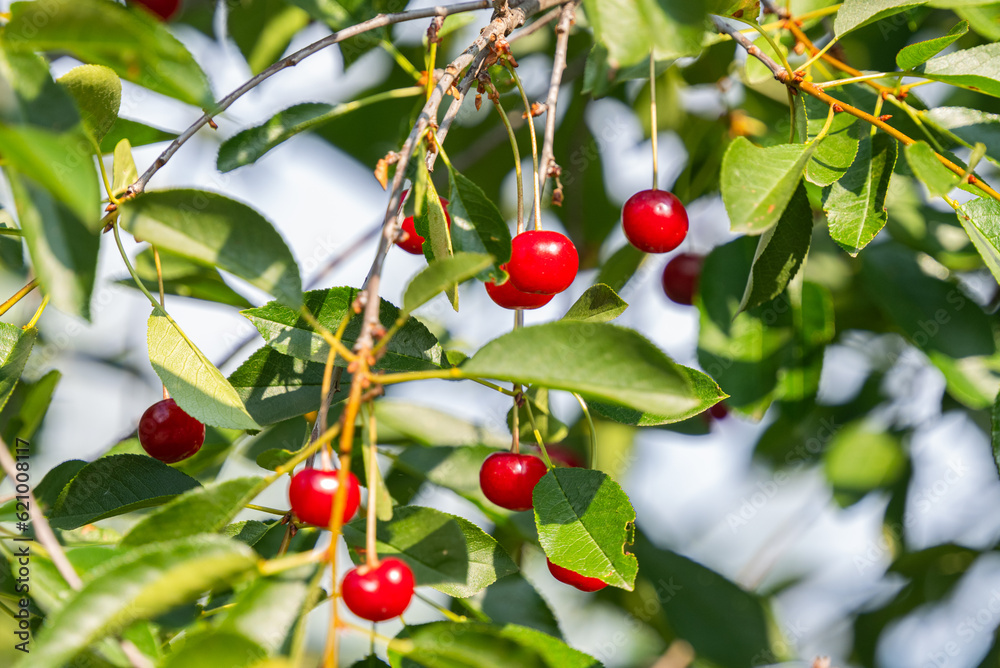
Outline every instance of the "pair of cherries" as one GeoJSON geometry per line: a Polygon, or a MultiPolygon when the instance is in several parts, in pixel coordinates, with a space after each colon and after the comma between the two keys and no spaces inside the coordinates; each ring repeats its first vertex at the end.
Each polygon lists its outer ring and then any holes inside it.
{"type": "MultiPolygon", "coordinates": [[[[519,511],[531,510],[533,506],[532,493],[537,483],[547,472],[547,467],[541,459],[533,455],[509,452],[496,452],[487,457],[480,470],[480,486],[486,498],[497,505],[510,510],[519,511]]],[[[547,559],[549,571],[557,580],[586,592],[592,592],[604,588],[607,584],[598,578],[588,577],[566,568],[557,565],[547,559]]],[[[571,458],[558,458],[571,466],[580,466],[574,452],[571,458]]],[[[550,457],[554,458],[554,453],[550,452],[550,457]]]]}

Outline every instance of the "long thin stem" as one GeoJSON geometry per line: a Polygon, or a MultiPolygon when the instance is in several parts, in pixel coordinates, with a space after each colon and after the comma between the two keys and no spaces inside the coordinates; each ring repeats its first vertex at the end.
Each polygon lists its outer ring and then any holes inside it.
{"type": "Polygon", "coordinates": [[[597,447],[597,435],[595,425],[591,413],[587,404],[583,397],[577,393],[573,393],[573,395],[579,403],[587,421],[591,437],[590,441],[591,447],[591,452],[590,465],[594,466],[596,461],[597,447]]]}
{"type": "Polygon", "coordinates": [[[533,196],[534,230],[542,230],[540,208],[540,190],[538,174],[539,170],[539,162],[536,135],[534,125],[531,105],[521,81],[512,64],[507,60],[506,65],[520,93],[525,108],[526,120],[529,130],[532,153],[533,175],[533,196]]]}
{"type": "Polygon", "coordinates": [[[654,54],[651,50],[649,59],[650,105],[650,113],[652,153],[652,190],[658,190],[658,125],[657,104],[655,82],[656,82],[655,59],[654,54]]]}
{"type": "Polygon", "coordinates": [[[8,299],[0,305],[0,317],[8,311],[22,299],[37,287],[39,283],[37,279],[33,279],[8,299]]]}
{"type": "Polygon", "coordinates": [[[49,302],[49,295],[45,295],[42,300],[29,322],[22,328],[26,330],[34,328],[48,304],[49,302]]]}
{"type": "Polygon", "coordinates": [[[529,420],[537,443],[547,467],[551,470],[554,466],[547,452],[546,446],[534,418],[533,411],[530,404],[530,400],[525,400],[525,405],[529,420]]]}
{"type": "Polygon", "coordinates": [[[516,233],[521,234],[524,230],[524,214],[523,189],[521,163],[517,141],[515,133],[499,99],[499,95],[491,83],[492,92],[491,96],[495,107],[501,119],[508,134],[514,159],[515,174],[517,195],[517,210],[516,233]]]}
{"type": "Polygon", "coordinates": [[[368,478],[367,482],[368,490],[368,504],[366,522],[366,563],[371,568],[378,567],[377,540],[377,500],[378,494],[376,493],[378,470],[377,455],[377,428],[374,408],[369,403],[368,412],[368,478]]]}

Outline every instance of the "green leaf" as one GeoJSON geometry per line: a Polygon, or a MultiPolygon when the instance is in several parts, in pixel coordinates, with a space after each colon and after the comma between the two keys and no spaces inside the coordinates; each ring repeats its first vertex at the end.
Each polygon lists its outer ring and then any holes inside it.
{"type": "MultiPolygon", "coordinates": [[[[273,302],[258,308],[242,311],[271,346],[280,352],[294,357],[324,364],[328,356],[329,346],[299,312],[273,302]]],[[[396,371],[410,371],[440,368],[444,363],[444,354],[435,337],[416,319],[410,318],[385,347],[387,352],[373,368],[396,371]]],[[[336,287],[305,293],[305,305],[322,325],[331,331],[336,331],[344,317],[350,313],[351,319],[344,332],[342,342],[351,349],[361,331],[362,315],[353,313],[351,306],[358,293],[358,289],[347,287],[336,287]]],[[[400,315],[400,311],[387,301],[381,300],[380,321],[387,328],[391,327],[400,315]]],[[[337,356],[336,364],[346,367],[346,361],[337,356]]]]}
{"type": "Polygon", "coordinates": [[[897,66],[904,71],[911,70],[922,64],[942,51],[967,33],[969,29],[969,22],[962,21],[957,24],[943,36],[908,45],[898,52],[896,59],[897,66]]]}
{"type": "Polygon", "coordinates": [[[477,275],[483,270],[493,265],[494,259],[490,255],[467,253],[462,252],[433,262],[411,279],[405,290],[403,298],[403,313],[409,314],[442,292],[477,275]]]}
{"type": "Polygon", "coordinates": [[[676,423],[690,418],[701,413],[727,397],[716,381],[702,372],[686,367],[678,367],[691,383],[693,394],[697,399],[697,404],[683,414],[663,415],[596,401],[590,401],[589,406],[595,414],[621,424],[637,426],[658,426],[676,423]]]}
{"type": "Polygon", "coordinates": [[[671,551],[657,548],[639,531],[635,543],[635,553],[643,565],[642,577],[651,584],[655,583],[655,596],[660,601],[659,609],[671,631],[671,639],[678,638],[690,642],[699,657],[723,668],[744,668],[773,655],[768,630],[768,620],[761,600],[708,568],[671,551]]]}
{"type": "Polygon", "coordinates": [[[986,265],[996,280],[1000,283],[1000,203],[990,198],[980,198],[966,202],[956,214],[960,223],[969,236],[986,265]]]}
{"type": "Polygon", "coordinates": [[[792,197],[815,149],[815,145],[797,144],[787,144],[768,147],[757,147],[744,137],[737,137],[730,145],[723,158],[721,181],[722,197],[730,218],[732,231],[748,234],[760,234],[776,224],[792,197]]]}
{"type": "MultiPolygon", "coordinates": [[[[396,507],[392,521],[377,523],[377,549],[380,557],[393,556],[404,560],[411,568],[418,585],[429,585],[451,596],[468,597],[480,591],[501,577],[517,571],[514,561],[495,540],[469,521],[434,509],[416,506],[396,507]]],[[[365,520],[360,518],[344,527],[344,537],[350,547],[365,548],[365,520]]],[[[361,559],[356,553],[352,552],[352,558],[361,559]]]]}
{"type": "MultiPolygon", "coordinates": [[[[191,261],[159,248],[164,289],[165,293],[193,299],[199,299],[228,305],[243,309],[252,307],[251,303],[227,284],[218,270],[191,261]]],[[[135,258],[134,267],[144,286],[155,295],[159,287],[152,248],[146,248],[135,258]]],[[[138,290],[133,279],[130,277],[117,282],[121,285],[138,290]]]]}
{"type": "MultiPolygon", "coordinates": [[[[218,632],[235,632],[254,640],[271,652],[279,652],[288,635],[297,622],[308,592],[308,582],[304,575],[315,571],[316,566],[312,565],[264,578],[258,578],[237,595],[236,599],[219,625],[218,632]]],[[[215,666],[228,665],[225,661],[217,662],[215,666]]]]}
{"type": "Polygon", "coordinates": [[[114,124],[117,119],[121,102],[122,86],[118,75],[108,67],[86,64],[71,69],[56,81],[67,89],[74,99],[81,113],[83,124],[88,133],[99,144],[114,124]]]}
{"type": "Polygon", "coordinates": [[[499,267],[510,259],[511,249],[511,235],[506,221],[494,203],[489,199],[478,185],[449,166],[449,198],[448,213],[452,221],[450,231],[452,244],[454,252],[483,253],[492,255],[496,263],[495,269],[481,271],[479,278],[485,281],[495,280],[503,277],[499,267]]]}
{"type": "MultiPolygon", "coordinates": [[[[414,164],[416,171],[414,184],[410,199],[413,203],[414,216],[413,214],[414,227],[417,234],[425,239],[422,248],[428,263],[453,256],[454,251],[447,219],[439,195],[427,169],[425,161],[419,155],[414,164]]],[[[446,291],[454,308],[458,311],[457,298],[457,291],[450,288],[446,291]]]]}
{"type": "Polygon", "coordinates": [[[239,429],[258,429],[259,427],[247,411],[239,394],[222,374],[194,344],[168,315],[156,306],[151,314],[147,324],[147,340],[150,363],[172,397],[185,412],[208,425],[224,428],[239,429]]]}
{"type": "Polygon", "coordinates": [[[285,305],[297,307],[302,303],[301,281],[295,260],[281,236],[271,223],[251,207],[218,194],[196,190],[170,190],[144,193],[122,205],[121,224],[133,235],[158,247],[194,261],[230,272],[274,296],[285,305]]]}
{"type": "Polygon", "coordinates": [[[257,487],[263,478],[250,477],[232,479],[207,486],[192,488],[153,513],[145,516],[126,533],[120,544],[126,547],[133,547],[154,542],[182,538],[200,533],[214,533],[222,530],[257,493],[257,487]]]}
{"type": "MultiPolygon", "coordinates": [[[[320,408],[324,364],[302,360],[283,354],[272,348],[265,346],[252,354],[228,379],[243,402],[248,412],[259,425],[268,425],[305,414],[320,408]]],[[[334,402],[345,399],[349,382],[346,377],[341,380],[342,390],[335,395],[334,402]]]]}
{"type": "MultiPolygon", "coordinates": [[[[743,75],[746,83],[752,86],[758,86],[774,79],[774,73],[757,58],[751,57],[746,59],[743,75]]],[[[768,40],[762,36],[758,36],[753,43],[764,54],[780,64],[789,55],[786,45],[777,42],[782,54],[776,53],[768,40]]]]}
{"type": "Polygon", "coordinates": [[[932,59],[917,68],[916,72],[926,78],[994,96],[1000,97],[1000,43],[990,43],[963,50],[955,51],[932,59]]]}
{"type": "Polygon", "coordinates": [[[937,351],[954,358],[994,354],[996,350],[991,321],[974,301],[965,296],[958,285],[929,276],[922,271],[914,254],[896,243],[881,243],[870,248],[863,258],[860,276],[869,295],[894,324],[901,333],[923,351],[937,351]]]}
{"type": "Polygon", "coordinates": [[[632,591],[639,563],[629,551],[634,528],[635,512],[627,496],[618,483],[602,472],[588,469],[566,468],[550,470],[536,485],[533,492],[534,512],[539,541],[552,563],[567,568],[587,577],[595,577],[611,585],[632,591]]]}
{"type": "MultiPolygon", "coordinates": [[[[487,501],[481,490],[479,482],[479,472],[485,459],[500,448],[477,445],[459,447],[445,446],[415,446],[404,449],[393,463],[393,467],[387,479],[387,485],[394,498],[402,503],[411,501],[420,484],[425,481],[453,491],[470,500],[484,505],[487,501]]],[[[506,439],[509,448],[510,436],[506,439]]]]}
{"type": "Polygon", "coordinates": [[[514,623],[540,631],[556,638],[563,637],[558,622],[549,605],[534,587],[521,575],[516,573],[500,579],[486,590],[484,597],[480,600],[468,599],[468,603],[479,608],[494,624],[509,624],[514,623]]]}
{"type": "Polygon", "coordinates": [[[800,183],[778,223],[759,238],[750,274],[739,310],[744,311],[768,302],[782,293],[803,264],[809,249],[812,235],[813,218],[804,183],[800,183]]]}
{"type": "Polygon", "coordinates": [[[180,494],[199,486],[196,480],[150,457],[141,455],[115,455],[101,458],[82,468],[62,491],[52,509],[49,520],[54,528],[74,529],[93,522],[139,509],[163,504],[180,494]],[[109,494],[109,489],[114,489],[114,494],[109,494]]]}
{"type": "MultiPolygon", "coordinates": [[[[837,113],[834,117],[826,136],[820,139],[806,170],[806,179],[810,182],[823,187],[831,185],[845,174],[853,162],[857,154],[862,127],[857,118],[846,113],[837,113]]],[[[809,140],[814,139],[822,130],[825,125],[830,108],[826,103],[810,96],[805,96],[805,105],[807,113],[807,133],[809,140]]]]}
{"type": "Polygon", "coordinates": [[[80,61],[108,66],[124,79],[196,106],[208,109],[215,106],[207,80],[201,69],[183,45],[170,34],[164,24],[148,13],[128,10],[124,6],[99,0],[37,0],[33,2],[16,2],[11,5],[11,19],[5,30],[5,37],[12,47],[30,51],[58,51],[70,53],[80,61]]]}
{"type": "Polygon", "coordinates": [[[165,661],[161,664],[162,668],[216,668],[223,666],[234,668],[245,668],[258,665],[257,662],[267,656],[265,649],[252,639],[254,635],[242,634],[221,629],[191,634],[179,644],[179,649],[172,649],[165,661]]]}
{"type": "Polygon", "coordinates": [[[576,392],[608,402],[667,416],[685,416],[701,404],[686,374],[670,358],[637,332],[610,324],[572,321],[559,321],[551,323],[518,329],[488,343],[460,368],[468,376],[513,381],[576,392]]]}
{"type": "Polygon", "coordinates": [[[119,117],[101,143],[101,152],[105,154],[111,153],[118,144],[124,139],[128,139],[132,146],[136,147],[173,140],[179,135],[175,133],[143,124],[136,121],[119,117]]]}
{"type": "MultiPolygon", "coordinates": [[[[95,280],[100,240],[73,211],[30,180],[8,168],[9,183],[17,206],[18,216],[32,262],[32,266],[38,277],[45,294],[49,296],[53,306],[66,313],[90,320],[90,300],[95,280]]],[[[95,214],[91,219],[100,220],[95,214]]]]}
{"type": "Polygon", "coordinates": [[[656,0],[585,0],[584,7],[587,18],[594,31],[595,40],[607,49],[609,63],[614,70],[632,65],[649,58],[651,50],[657,60],[673,59],[680,56],[694,54],[700,51],[702,38],[705,31],[706,9],[705,3],[672,3],[667,6],[656,0]]]}
{"type": "Polygon", "coordinates": [[[823,191],[823,206],[827,214],[831,237],[852,256],[856,256],[881,231],[887,220],[885,202],[897,154],[896,139],[881,133],[872,138],[868,133],[862,137],[857,156],[847,173],[837,182],[823,191]]]}
{"type": "Polygon", "coordinates": [[[874,489],[887,487],[896,481],[905,470],[907,459],[898,438],[881,428],[860,421],[846,425],[836,432],[824,455],[824,471],[828,480],[836,491],[843,490],[855,493],[865,493],[874,489]]]}
{"type": "Polygon", "coordinates": [[[849,32],[917,6],[925,4],[928,0],[846,0],[838,12],[834,24],[834,31],[838,37],[842,37],[849,32]]]}
{"type": "Polygon", "coordinates": [[[396,668],[419,666],[426,668],[457,668],[474,666],[478,668],[508,668],[513,665],[519,668],[596,668],[601,665],[591,657],[571,648],[561,641],[536,630],[510,624],[502,627],[478,623],[460,623],[444,621],[406,627],[388,646],[389,662],[396,668]]]}
{"type": "Polygon", "coordinates": [[[927,142],[920,140],[913,144],[905,146],[904,151],[909,165],[914,175],[925,184],[931,196],[936,197],[947,195],[951,190],[959,184],[960,177],[942,164],[938,159],[935,152],[927,142]]]}
{"type": "Polygon", "coordinates": [[[126,187],[138,179],[138,173],[132,153],[132,145],[128,139],[123,139],[116,144],[114,149],[113,172],[113,181],[112,190],[117,193],[123,192],[126,187]]]}
{"type": "MultiPolygon", "coordinates": [[[[537,429],[544,443],[548,444],[557,443],[565,439],[569,431],[567,426],[550,413],[549,390],[543,387],[533,386],[524,393],[525,398],[530,402],[531,413],[529,415],[527,404],[518,407],[520,438],[526,442],[535,442],[533,426],[537,429]],[[534,418],[533,424],[530,417],[534,418]]],[[[507,425],[513,434],[513,408],[507,412],[507,425]]]]}
{"type": "Polygon", "coordinates": [[[227,538],[211,536],[200,536],[195,538],[156,544],[129,551],[103,564],[89,574],[83,588],[72,596],[61,609],[49,616],[32,652],[20,665],[35,668],[61,668],[92,642],[118,632],[132,621],[151,618],[176,606],[196,599],[213,587],[229,582],[256,567],[257,558],[249,547],[227,538]]]}
{"type": "Polygon", "coordinates": [[[599,283],[590,287],[569,309],[562,319],[589,322],[608,322],[617,318],[627,309],[628,305],[610,286],[599,283]]]}
{"type": "Polygon", "coordinates": [[[7,404],[17,385],[26,363],[30,355],[38,331],[35,327],[25,330],[9,323],[0,322],[0,411],[7,404]]]}
{"type": "MultiPolygon", "coordinates": [[[[6,404],[0,411],[0,434],[6,443],[11,444],[18,438],[30,440],[39,428],[51,403],[56,386],[61,378],[61,372],[52,369],[36,382],[27,382],[23,380],[15,387],[6,404]]],[[[5,375],[0,364],[0,377],[5,375]]]]}
{"type": "Polygon", "coordinates": [[[612,290],[621,291],[639,268],[649,257],[649,255],[637,249],[629,243],[625,244],[609,257],[601,267],[595,282],[608,285],[612,290]]]}
{"type": "Polygon", "coordinates": [[[33,490],[36,498],[43,507],[51,507],[56,503],[62,491],[72,480],[89,462],[81,460],[69,460],[59,464],[48,472],[33,490]]]}

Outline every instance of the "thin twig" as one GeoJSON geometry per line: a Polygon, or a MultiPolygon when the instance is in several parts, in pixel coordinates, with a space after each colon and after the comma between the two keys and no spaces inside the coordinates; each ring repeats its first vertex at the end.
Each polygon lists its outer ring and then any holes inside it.
{"type": "Polygon", "coordinates": [[[39,283],[37,279],[33,279],[27,284],[19,290],[11,297],[0,305],[0,315],[2,315],[19,302],[23,298],[38,286],[39,283]]]}
{"type": "Polygon", "coordinates": [[[555,50],[553,58],[553,66],[548,93],[546,100],[546,118],[544,138],[539,160],[539,172],[537,176],[540,190],[543,191],[550,170],[554,163],[554,147],[556,114],[559,92],[567,61],[568,43],[570,28],[574,21],[577,2],[570,2],[562,7],[558,24],[554,27],[557,37],[555,50]]]}

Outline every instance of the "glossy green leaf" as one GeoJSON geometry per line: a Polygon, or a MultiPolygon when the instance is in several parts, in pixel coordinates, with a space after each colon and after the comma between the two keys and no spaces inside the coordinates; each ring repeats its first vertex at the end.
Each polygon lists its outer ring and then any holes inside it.
{"type": "Polygon", "coordinates": [[[160,128],[154,127],[125,118],[119,117],[101,143],[101,151],[105,154],[113,152],[114,148],[124,139],[128,139],[133,147],[139,147],[161,142],[170,141],[176,138],[178,134],[160,128]]]}
{"type": "Polygon", "coordinates": [[[162,664],[162,668],[216,668],[223,666],[234,668],[249,668],[268,655],[265,649],[252,639],[255,635],[238,633],[231,631],[217,629],[210,632],[192,634],[179,644],[179,648],[172,650],[162,664]]]}
{"type": "Polygon", "coordinates": [[[969,31],[969,22],[961,21],[948,31],[945,35],[908,45],[901,50],[896,56],[896,62],[901,71],[911,70],[929,60],[963,36],[969,31]]]}
{"type": "Polygon", "coordinates": [[[630,552],[635,512],[627,496],[620,486],[604,473],[588,469],[566,468],[550,470],[536,485],[533,492],[534,512],[539,541],[549,559],[555,564],[567,568],[587,577],[595,577],[611,585],[632,591],[639,564],[630,552]]]}
{"type": "Polygon", "coordinates": [[[172,397],[185,412],[208,425],[224,428],[239,429],[258,429],[259,427],[247,411],[240,396],[226,378],[182,331],[176,323],[157,307],[153,311],[147,323],[147,341],[150,363],[172,397]]]}
{"type": "Polygon", "coordinates": [[[11,4],[11,18],[4,35],[12,47],[26,50],[67,52],[84,62],[108,66],[124,79],[196,106],[210,108],[214,103],[206,77],[191,55],[153,14],[128,10],[124,6],[99,0],[38,0],[11,4]],[[115,35],[115,40],[109,40],[107,35],[115,35]]]}
{"type": "Polygon", "coordinates": [[[114,71],[101,65],[86,64],[74,68],[58,79],[58,83],[66,88],[74,99],[81,113],[84,126],[90,136],[100,143],[116,121],[121,103],[122,88],[120,79],[114,71]]]}
{"type": "Polygon", "coordinates": [[[470,604],[475,605],[496,624],[516,624],[537,630],[556,638],[561,638],[562,634],[557,620],[548,603],[535,588],[521,575],[516,573],[500,579],[488,588],[481,600],[467,599],[470,604]]]}
{"type": "Polygon", "coordinates": [[[145,516],[126,533],[121,542],[122,546],[133,547],[150,543],[185,537],[200,533],[214,533],[224,528],[253,497],[262,478],[237,478],[189,490],[151,514],[145,516]]]}
{"type": "Polygon", "coordinates": [[[273,295],[281,302],[297,308],[302,300],[300,272],[291,253],[278,231],[261,214],[247,205],[214,193],[184,189],[144,193],[122,205],[121,224],[133,235],[158,247],[203,264],[224,270],[273,295]]]}
{"type": "MultiPolygon", "coordinates": [[[[12,170],[7,171],[18,212],[18,216],[34,269],[45,293],[50,297],[53,306],[66,313],[89,320],[91,295],[95,280],[100,240],[73,211],[30,180],[12,170]]],[[[91,218],[100,220],[96,214],[91,218]]]]}
{"type": "Polygon", "coordinates": [[[840,38],[851,31],[862,27],[920,5],[925,4],[928,0],[846,0],[838,11],[834,24],[834,31],[840,38]]]}
{"type": "Polygon", "coordinates": [[[574,303],[563,317],[564,320],[572,320],[588,322],[608,322],[617,318],[627,309],[628,305],[610,286],[599,283],[592,286],[574,303]]]}
{"type": "Polygon", "coordinates": [[[30,355],[38,330],[33,327],[27,330],[9,323],[0,322],[0,411],[7,404],[17,385],[26,363],[30,355]]]}
{"type": "Polygon", "coordinates": [[[797,188],[807,164],[815,149],[815,145],[797,144],[787,144],[768,147],[757,147],[744,137],[737,137],[730,145],[723,158],[721,180],[722,197],[728,213],[732,231],[748,234],[761,234],[777,223],[797,188]]]}
{"type": "Polygon", "coordinates": [[[958,220],[969,236],[986,265],[996,280],[1000,281],[1000,203],[990,198],[979,198],[965,203],[957,213],[958,220]]]}
{"type": "Polygon", "coordinates": [[[919,74],[926,78],[994,96],[1000,96],[1000,43],[991,43],[956,51],[932,59],[915,69],[919,74]]]}
{"type": "Polygon", "coordinates": [[[616,69],[635,64],[649,57],[652,50],[657,60],[671,59],[698,52],[705,29],[706,9],[705,3],[689,3],[671,4],[669,8],[654,0],[585,0],[584,7],[589,23],[593,26],[595,39],[607,49],[609,62],[612,68],[616,69]]]}
{"type": "Polygon", "coordinates": [[[433,262],[411,279],[405,290],[403,298],[403,313],[410,313],[442,292],[462,282],[474,277],[494,263],[492,256],[480,254],[462,252],[433,262]]]}
{"type": "MultiPolygon", "coordinates": [[[[426,481],[457,493],[473,501],[485,504],[487,500],[482,493],[479,482],[479,472],[485,459],[501,448],[478,445],[459,447],[441,445],[437,446],[415,446],[404,449],[393,463],[393,467],[387,478],[387,485],[394,497],[401,502],[409,502],[422,482],[426,481]]],[[[509,447],[510,437],[506,436],[506,446],[509,447]]]]}
{"type": "Polygon", "coordinates": [[[946,195],[959,184],[960,177],[942,164],[938,159],[935,152],[927,142],[920,140],[913,144],[905,146],[904,151],[911,170],[918,179],[925,184],[931,196],[937,197],[946,195]]]}
{"type": "MultiPolygon", "coordinates": [[[[271,347],[283,353],[297,358],[325,364],[330,347],[297,310],[272,302],[259,308],[246,310],[242,312],[255,326],[271,347]]],[[[437,368],[444,364],[443,352],[435,337],[417,320],[410,318],[390,341],[386,348],[387,352],[373,368],[397,371],[426,370],[437,368]]],[[[322,325],[331,331],[336,331],[344,317],[351,313],[351,319],[344,332],[342,342],[351,349],[360,333],[362,316],[351,311],[351,306],[358,292],[356,288],[336,287],[305,293],[305,305],[322,325]]],[[[399,309],[382,299],[379,320],[388,330],[400,315],[399,309]]],[[[336,363],[340,366],[346,366],[346,362],[338,356],[336,363]]]]}
{"type": "MultiPolygon", "coordinates": [[[[0,435],[6,443],[11,444],[18,438],[30,441],[41,425],[51,403],[54,391],[61,378],[61,372],[52,369],[40,379],[34,382],[20,381],[6,400],[6,404],[0,411],[0,435]]],[[[0,376],[4,376],[3,365],[0,369],[0,376]]]]}
{"type": "Polygon", "coordinates": [[[485,270],[478,276],[485,281],[501,278],[499,267],[510,259],[511,249],[511,234],[506,221],[496,206],[476,183],[449,167],[449,198],[448,213],[451,219],[450,233],[454,252],[481,253],[492,255],[496,262],[496,267],[491,270],[485,270]]]}
{"type": "MultiPolygon", "coordinates": [[[[227,284],[219,271],[158,248],[160,256],[164,290],[165,294],[220,303],[243,309],[252,307],[251,303],[227,284]]],[[[147,248],[137,255],[133,264],[144,286],[154,295],[158,292],[159,285],[152,248],[147,248]]],[[[137,290],[134,280],[130,277],[122,280],[118,284],[137,290]]]]}
{"type": "Polygon", "coordinates": [[[462,366],[464,375],[533,384],[575,392],[600,400],[666,416],[685,416],[702,404],[686,374],[670,358],[637,332],[610,324],[572,321],[559,321],[551,323],[518,329],[486,344],[462,366]]]}
{"type": "Polygon", "coordinates": [[[840,180],[823,191],[823,206],[827,214],[831,237],[850,255],[855,256],[871,241],[886,224],[887,216],[885,202],[897,154],[896,140],[889,136],[879,133],[874,138],[867,134],[862,137],[857,156],[851,167],[840,180]]]}
{"type": "MultiPolygon", "coordinates": [[[[415,179],[410,199],[413,205],[413,219],[415,232],[424,239],[422,247],[424,255],[429,263],[451,257],[455,253],[449,227],[439,195],[427,169],[425,160],[418,156],[413,165],[416,171],[415,179]]],[[[449,286],[446,292],[454,308],[458,310],[457,288],[449,286]]]]}
{"type": "Polygon", "coordinates": [[[927,119],[935,127],[939,127],[949,131],[969,144],[983,143],[987,148],[988,153],[995,161],[1000,155],[1000,115],[974,109],[962,107],[936,107],[923,113],[923,117],[927,119]]]}
{"type": "MultiPolygon", "coordinates": [[[[265,346],[255,352],[231,374],[228,380],[235,389],[254,421],[261,425],[271,424],[318,410],[321,398],[324,364],[309,362],[285,355],[272,348],[265,346]]],[[[341,391],[336,394],[334,402],[346,398],[349,379],[345,376],[341,381],[341,391]]]]}
{"type": "MultiPolygon", "coordinates": [[[[217,632],[235,632],[252,639],[271,652],[278,652],[296,623],[308,593],[308,582],[303,575],[315,570],[315,566],[308,566],[256,580],[240,592],[220,623],[217,632]]],[[[229,665],[223,661],[214,665],[229,665]]]]}
{"type": "Polygon", "coordinates": [[[90,573],[83,587],[59,610],[48,618],[30,655],[20,665],[35,668],[61,668],[91,643],[107,635],[116,633],[132,621],[151,618],[179,604],[194,600],[215,586],[228,582],[254,568],[258,559],[249,547],[227,538],[210,536],[199,537],[151,545],[129,551],[105,563],[90,573]]]}
{"type": "Polygon", "coordinates": [[[649,257],[649,255],[637,249],[629,243],[625,244],[609,257],[601,267],[595,282],[608,285],[612,290],[621,291],[639,268],[649,257]]]}
{"type": "Polygon", "coordinates": [[[744,311],[764,304],[781,294],[800,269],[809,250],[813,226],[813,217],[804,182],[797,189],[777,224],[760,236],[749,277],[739,310],[744,311]]]}
{"type": "Polygon", "coordinates": [[[62,491],[52,509],[49,520],[53,527],[64,529],[73,529],[102,519],[119,515],[134,510],[163,504],[180,494],[199,486],[196,480],[150,457],[141,455],[114,455],[101,458],[82,468],[62,491]],[[114,495],[107,492],[112,486],[115,490],[114,495]]]}
{"type": "Polygon", "coordinates": [[[138,179],[138,173],[132,153],[132,145],[128,139],[123,139],[116,144],[114,149],[113,172],[112,190],[116,193],[123,192],[126,187],[138,179]]]}
{"type": "Polygon", "coordinates": [[[697,400],[696,404],[684,413],[664,415],[597,401],[590,401],[589,406],[595,414],[621,424],[637,426],[659,426],[680,422],[701,413],[727,397],[717,382],[707,375],[697,370],[682,366],[678,367],[691,383],[692,391],[697,400]]]}
{"type": "MultiPolygon", "coordinates": [[[[828,186],[841,178],[847,171],[853,162],[857,154],[862,127],[857,118],[846,113],[839,113],[834,116],[826,135],[817,143],[815,151],[807,166],[805,176],[808,181],[820,186],[828,186]]],[[[810,96],[805,96],[804,102],[807,113],[807,133],[810,140],[814,139],[825,126],[830,107],[822,101],[810,96]]]]}

